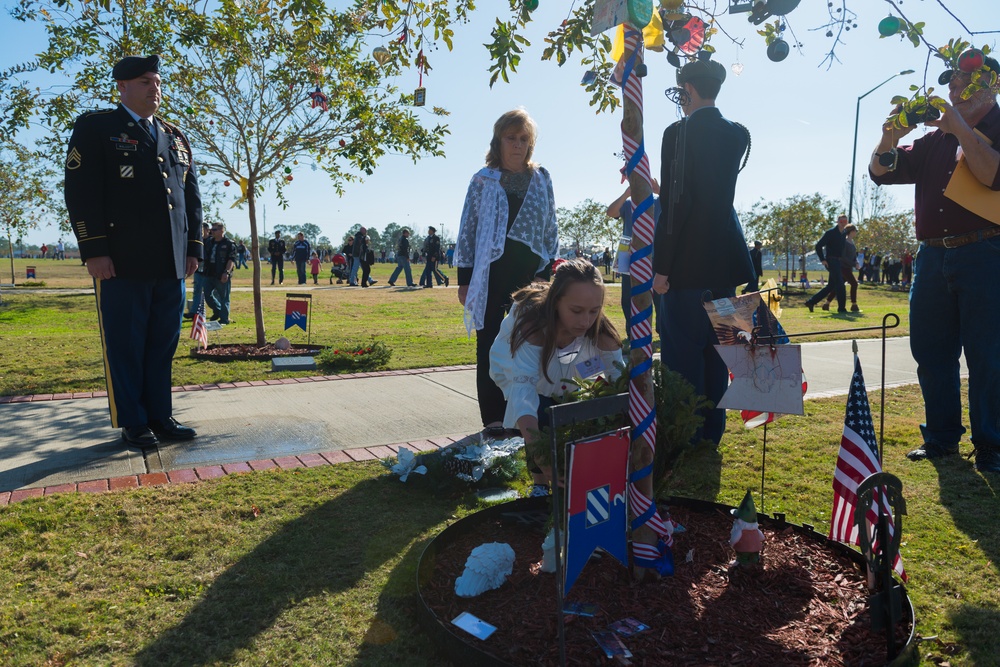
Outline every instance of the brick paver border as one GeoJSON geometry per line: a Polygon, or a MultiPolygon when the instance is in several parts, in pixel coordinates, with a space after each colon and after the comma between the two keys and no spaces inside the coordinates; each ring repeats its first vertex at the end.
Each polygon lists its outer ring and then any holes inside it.
{"type": "Polygon", "coordinates": [[[282,470],[343,464],[381,459],[403,447],[416,451],[425,451],[445,447],[466,436],[443,436],[430,439],[331,451],[228,464],[142,474],[135,476],[117,477],[0,492],[0,507],[29,498],[36,498],[58,493],[96,493],[126,491],[142,487],[175,484],[195,483],[205,480],[269,469],[278,469],[282,470]]]}

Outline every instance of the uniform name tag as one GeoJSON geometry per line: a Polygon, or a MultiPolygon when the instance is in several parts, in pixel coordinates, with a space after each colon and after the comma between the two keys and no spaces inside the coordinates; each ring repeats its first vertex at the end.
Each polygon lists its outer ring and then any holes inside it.
{"type": "Polygon", "coordinates": [[[580,377],[586,379],[605,371],[605,367],[603,362],[599,355],[595,355],[595,356],[577,363],[576,366],[577,371],[580,377]]]}
{"type": "Polygon", "coordinates": [[[120,178],[134,178],[134,167],[131,165],[120,165],[120,178]]]}

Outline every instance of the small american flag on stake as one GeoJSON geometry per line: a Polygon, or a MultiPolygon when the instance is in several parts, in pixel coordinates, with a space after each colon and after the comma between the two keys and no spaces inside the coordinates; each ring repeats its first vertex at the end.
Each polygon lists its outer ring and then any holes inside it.
{"type": "MultiPolygon", "coordinates": [[[[854,522],[854,512],[858,501],[857,492],[859,486],[868,476],[882,471],[867,394],[859,358],[855,352],[854,359],[854,370],[848,396],[843,433],[833,481],[834,500],[831,518],[830,539],[856,545],[860,544],[858,529],[854,522]]],[[[892,568],[905,582],[907,578],[900,557],[897,552],[892,568]]],[[[876,494],[877,501],[883,504],[884,511],[889,517],[889,534],[893,532],[892,515],[883,495],[876,494]]],[[[868,524],[875,525],[879,522],[874,503],[867,513],[868,524]]]]}
{"type": "Polygon", "coordinates": [[[208,347],[208,339],[205,316],[205,302],[203,297],[199,303],[198,308],[193,318],[190,338],[199,341],[204,349],[208,347]]]}

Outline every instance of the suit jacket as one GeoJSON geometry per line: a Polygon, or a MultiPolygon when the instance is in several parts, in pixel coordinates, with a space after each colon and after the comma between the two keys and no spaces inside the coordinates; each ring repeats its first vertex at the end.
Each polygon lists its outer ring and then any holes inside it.
{"type": "Polygon", "coordinates": [[[725,119],[716,107],[707,107],[697,111],[686,120],[686,139],[684,153],[683,189],[677,202],[670,231],[667,223],[673,165],[680,123],[674,123],[665,130],[662,143],[661,192],[662,213],[656,228],[654,246],[654,270],[668,277],[672,288],[687,289],[731,288],[752,281],[755,276],[745,239],[733,204],[740,162],[750,139],[744,129],[725,119]]]}
{"type": "Polygon", "coordinates": [[[837,262],[843,254],[846,242],[846,236],[837,224],[827,230],[818,242],[814,246],[819,261],[837,262]]]}
{"type": "Polygon", "coordinates": [[[86,113],[77,118],[70,141],[65,169],[65,201],[83,260],[109,255],[119,277],[141,279],[180,279],[185,276],[187,256],[202,258],[202,204],[189,144],[180,130],[156,117],[157,142],[137,123],[123,106],[116,108],[86,113]]]}

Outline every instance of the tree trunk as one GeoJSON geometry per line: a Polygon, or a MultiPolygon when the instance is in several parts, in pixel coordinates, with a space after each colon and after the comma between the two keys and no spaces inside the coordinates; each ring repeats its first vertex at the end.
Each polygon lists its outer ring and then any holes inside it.
{"type": "Polygon", "coordinates": [[[251,239],[251,248],[253,268],[253,305],[255,325],[256,341],[257,345],[264,345],[266,341],[266,335],[263,320],[261,289],[261,273],[259,240],[257,228],[255,193],[255,186],[254,181],[251,177],[247,185],[247,198],[251,239]]]}
{"type": "MultiPolygon", "coordinates": [[[[645,344],[630,346],[630,368],[640,368],[645,364],[647,368],[629,380],[629,413],[633,428],[630,456],[630,472],[641,470],[651,465],[654,457],[656,428],[654,395],[651,369],[649,363],[652,353],[652,313],[648,312],[646,319],[630,328],[630,341],[646,340],[645,344]],[[636,432],[636,427],[652,410],[653,420],[642,434],[636,432]]],[[[622,134],[626,161],[630,161],[636,150],[643,145],[642,79],[633,72],[626,79],[623,100],[622,134]]],[[[648,255],[630,265],[632,292],[632,315],[651,309],[653,295],[650,289],[641,290],[636,287],[652,279],[652,263],[648,255]]],[[[638,165],[628,174],[634,211],[652,192],[648,156],[642,155],[638,165]]],[[[633,230],[630,251],[634,254],[653,243],[653,207],[651,206],[639,218],[633,217],[633,230]]],[[[659,536],[653,525],[660,520],[657,516],[632,530],[633,551],[638,553],[637,546],[655,550],[659,536]]],[[[643,509],[636,499],[654,502],[653,477],[649,474],[632,483],[632,519],[641,514],[643,509]]],[[[626,63],[635,51],[635,67],[643,63],[642,33],[626,23],[625,51],[622,58],[626,63]]],[[[640,581],[646,578],[658,578],[655,570],[637,567],[636,576],[640,581]]]]}

